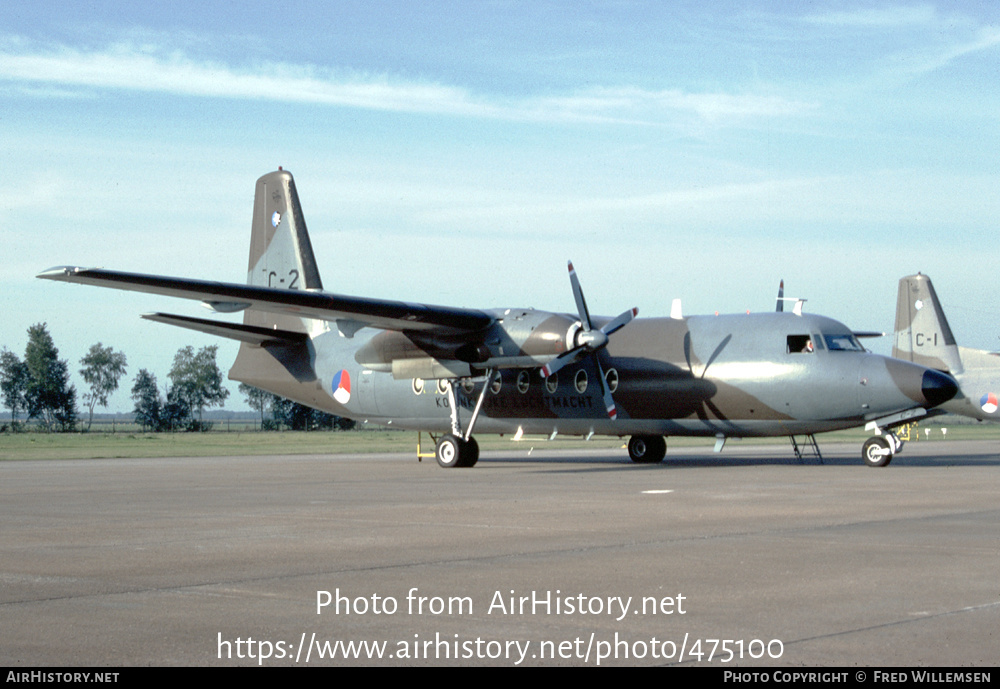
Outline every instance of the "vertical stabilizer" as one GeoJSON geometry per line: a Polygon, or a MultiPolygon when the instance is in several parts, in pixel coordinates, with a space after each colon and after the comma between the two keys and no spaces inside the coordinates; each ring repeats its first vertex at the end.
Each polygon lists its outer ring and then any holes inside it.
{"type": "MultiPolygon", "coordinates": [[[[291,173],[279,169],[258,179],[256,183],[247,281],[249,285],[292,290],[321,290],[322,286],[293,179],[291,173]]],[[[291,344],[267,343],[260,345],[243,342],[229,374],[230,379],[238,380],[301,403],[320,407],[327,398],[320,387],[313,367],[314,359],[311,342],[291,344]]],[[[325,323],[291,315],[248,309],[244,313],[244,324],[278,330],[315,334],[326,328],[325,323]]]]}
{"type": "Polygon", "coordinates": [[[931,282],[927,276],[919,274],[900,279],[896,310],[895,339],[892,355],[927,367],[945,371],[954,375],[962,373],[964,369],[956,342],[931,282]]]}
{"type": "MultiPolygon", "coordinates": [[[[321,290],[322,286],[292,175],[288,171],[279,170],[263,176],[256,183],[247,283],[252,285],[294,290],[321,290]]],[[[303,332],[308,330],[300,318],[247,310],[244,320],[245,324],[303,332]]]]}

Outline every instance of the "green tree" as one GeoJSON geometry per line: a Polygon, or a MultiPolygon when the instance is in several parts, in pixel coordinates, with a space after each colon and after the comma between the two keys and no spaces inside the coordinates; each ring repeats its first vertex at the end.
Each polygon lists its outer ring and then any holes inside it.
{"type": "Polygon", "coordinates": [[[18,426],[17,421],[18,411],[23,411],[27,409],[26,394],[28,379],[27,366],[14,354],[5,348],[0,355],[0,387],[4,405],[11,410],[12,429],[16,430],[18,426]]]}
{"type": "Polygon", "coordinates": [[[76,422],[76,389],[69,382],[68,361],[58,359],[58,352],[45,323],[32,325],[27,332],[29,338],[25,353],[24,363],[27,369],[28,379],[25,394],[29,418],[37,418],[47,430],[54,430],[58,426],[62,430],[72,430],[76,422]]]}
{"type": "Polygon", "coordinates": [[[90,387],[90,391],[82,396],[89,409],[88,431],[92,424],[94,409],[97,404],[107,408],[109,395],[118,389],[120,378],[125,374],[127,362],[124,353],[116,352],[110,347],[103,347],[101,342],[91,346],[90,350],[79,362],[85,367],[79,371],[85,381],[90,387]]]}
{"type": "Polygon", "coordinates": [[[335,416],[275,395],[272,404],[272,415],[275,421],[293,430],[348,430],[354,428],[356,424],[353,420],[335,416]]]}
{"type": "Polygon", "coordinates": [[[135,420],[144,430],[160,430],[162,422],[161,416],[162,406],[155,376],[150,373],[145,369],[141,369],[131,390],[131,397],[136,403],[134,408],[135,420]]]}
{"type": "Polygon", "coordinates": [[[177,351],[169,376],[173,385],[168,394],[168,404],[174,398],[175,402],[186,404],[190,410],[197,410],[200,424],[202,423],[204,407],[222,406],[229,393],[223,386],[222,374],[216,362],[217,346],[205,346],[196,353],[190,345],[177,351]]]}
{"type": "Polygon", "coordinates": [[[265,411],[272,403],[275,397],[273,394],[242,382],[238,388],[248,405],[259,411],[261,424],[261,429],[263,429],[265,420],[264,415],[265,411]]]}
{"type": "Polygon", "coordinates": [[[208,430],[203,422],[197,422],[193,420],[191,407],[186,397],[180,393],[178,386],[173,386],[168,390],[166,401],[162,408],[160,420],[159,430],[168,431],[191,430],[208,430]]]}

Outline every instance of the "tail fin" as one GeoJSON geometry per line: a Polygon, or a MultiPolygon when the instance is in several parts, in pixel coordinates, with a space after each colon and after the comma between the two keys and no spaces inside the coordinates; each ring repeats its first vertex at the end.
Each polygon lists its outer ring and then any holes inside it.
{"type": "MultiPolygon", "coordinates": [[[[292,175],[280,169],[258,178],[256,185],[247,282],[251,285],[297,290],[322,290],[322,285],[292,175]]],[[[259,311],[248,310],[245,314],[244,324],[302,332],[308,329],[301,319],[291,316],[274,315],[259,311]]]]}
{"type": "Polygon", "coordinates": [[[927,367],[945,371],[953,375],[962,373],[964,369],[956,342],[929,277],[919,274],[901,278],[899,283],[895,327],[895,340],[892,355],[927,367]]]}
{"type": "MultiPolygon", "coordinates": [[[[279,169],[258,179],[256,184],[247,281],[251,285],[293,290],[320,290],[322,286],[293,179],[290,173],[279,169]]],[[[310,406],[321,407],[329,399],[318,385],[313,363],[313,352],[308,339],[297,341],[291,336],[284,341],[242,342],[236,360],[229,372],[229,377],[310,406]]],[[[291,315],[248,309],[244,313],[244,324],[273,330],[312,334],[326,325],[320,322],[291,315]]]]}

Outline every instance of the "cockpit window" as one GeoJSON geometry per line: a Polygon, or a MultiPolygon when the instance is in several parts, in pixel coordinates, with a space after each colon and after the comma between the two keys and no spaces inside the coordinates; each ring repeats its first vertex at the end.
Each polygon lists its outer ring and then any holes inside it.
{"type": "Polygon", "coordinates": [[[814,344],[811,335],[787,335],[787,353],[812,353],[814,350],[814,344]]]}
{"type": "Polygon", "coordinates": [[[857,340],[853,334],[848,333],[846,334],[826,334],[823,336],[828,349],[832,351],[864,351],[864,349],[857,340]]]}

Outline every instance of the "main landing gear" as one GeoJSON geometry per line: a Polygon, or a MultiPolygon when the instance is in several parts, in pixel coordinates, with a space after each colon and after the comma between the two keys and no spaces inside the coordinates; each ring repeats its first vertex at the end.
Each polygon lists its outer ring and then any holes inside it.
{"type": "Polygon", "coordinates": [[[458,411],[458,402],[453,380],[446,380],[451,416],[452,432],[441,437],[437,442],[435,455],[437,463],[443,468],[472,467],[476,464],[479,458],[479,447],[477,442],[471,435],[487,393],[493,380],[495,371],[491,369],[488,373],[471,418],[466,432],[462,434],[458,411]]]}
{"type": "Polygon", "coordinates": [[[633,462],[645,464],[653,464],[661,462],[664,459],[666,451],[666,439],[662,436],[632,436],[628,443],[628,450],[630,458],[633,462]]]}
{"type": "Polygon", "coordinates": [[[864,443],[862,451],[862,457],[867,465],[871,467],[883,467],[888,465],[891,461],[893,457],[903,447],[903,443],[894,433],[887,433],[889,434],[873,436],[864,443]]]}
{"type": "Polygon", "coordinates": [[[438,440],[436,448],[436,459],[439,465],[444,468],[463,467],[472,467],[477,463],[479,456],[479,447],[477,441],[471,437],[467,440],[451,434],[446,434],[438,440]]]}

